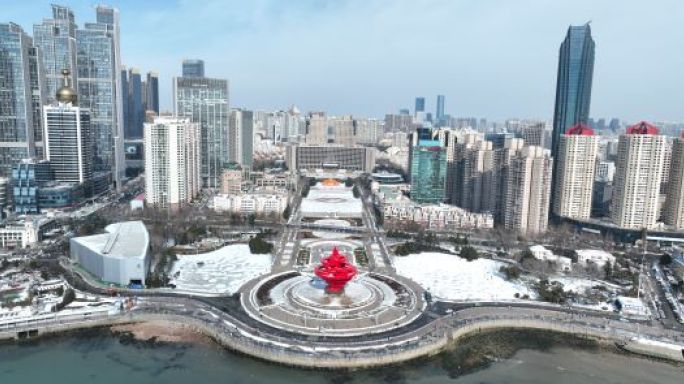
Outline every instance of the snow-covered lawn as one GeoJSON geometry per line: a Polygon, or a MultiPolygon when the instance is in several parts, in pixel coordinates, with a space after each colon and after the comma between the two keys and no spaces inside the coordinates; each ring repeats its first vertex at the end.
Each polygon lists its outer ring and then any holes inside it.
{"type": "Polygon", "coordinates": [[[426,252],[400,257],[394,257],[394,264],[398,273],[410,278],[430,291],[434,297],[447,300],[515,300],[514,294],[518,292],[520,296],[527,294],[532,298],[536,297],[536,293],[522,282],[516,281],[507,281],[499,270],[504,263],[486,259],[478,259],[470,262],[457,256],[441,253],[426,252]]]}
{"type": "Polygon", "coordinates": [[[209,253],[194,255],[178,255],[178,261],[174,263],[170,273],[171,283],[176,286],[176,290],[199,294],[213,295],[220,294],[230,295],[236,292],[245,283],[255,277],[270,272],[273,257],[269,254],[251,254],[247,244],[233,244],[209,253]]]}
{"type": "Polygon", "coordinates": [[[563,284],[563,289],[566,291],[572,291],[579,294],[584,294],[586,290],[592,288],[596,286],[603,286],[609,291],[616,291],[620,288],[617,285],[609,283],[605,281],[597,280],[592,280],[587,278],[564,276],[554,276],[549,278],[549,281],[557,281],[563,284]]]}
{"type": "Polygon", "coordinates": [[[307,197],[302,200],[300,210],[303,217],[362,217],[363,204],[360,199],[354,198],[352,188],[348,188],[343,185],[337,186],[322,186],[318,185],[311,188],[307,197]]]}

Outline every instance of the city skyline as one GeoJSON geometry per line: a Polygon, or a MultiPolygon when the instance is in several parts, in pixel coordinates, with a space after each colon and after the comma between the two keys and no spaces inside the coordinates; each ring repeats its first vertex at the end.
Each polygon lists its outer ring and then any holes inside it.
{"type": "MultiPolygon", "coordinates": [[[[434,111],[437,93],[446,96],[445,113],[458,116],[479,116],[494,119],[513,117],[552,118],[556,79],[557,47],[569,25],[580,25],[592,19],[592,33],[597,44],[591,117],[619,117],[631,122],[642,119],[660,121],[684,121],[675,96],[683,81],[677,72],[683,60],[675,54],[680,37],[673,28],[671,33],[665,33],[668,25],[674,25],[684,6],[674,1],[666,1],[642,6],[635,2],[577,2],[560,4],[551,11],[531,0],[522,4],[423,1],[418,3],[372,1],[361,6],[355,1],[328,3],[300,3],[286,6],[270,1],[242,4],[215,0],[201,3],[181,1],[177,3],[114,1],[109,4],[121,10],[121,41],[122,63],[128,66],[156,70],[160,75],[160,101],[162,110],[171,110],[171,78],[180,75],[180,64],[184,58],[205,60],[208,76],[230,80],[235,101],[232,105],[254,109],[284,109],[295,103],[302,110],[325,110],[333,114],[349,114],[379,117],[404,107],[411,107],[416,96],[426,96],[426,111],[434,111]],[[633,28],[643,20],[649,20],[651,28],[633,28]],[[347,25],[362,25],[368,27],[350,30],[347,25]],[[339,60],[339,52],[347,53],[346,60],[339,60]],[[181,23],[195,28],[177,29],[181,23]],[[642,60],[638,57],[658,57],[652,60],[642,60]]],[[[49,0],[23,4],[7,4],[5,15],[28,31],[49,13],[49,0]]],[[[79,0],[59,3],[73,9],[79,27],[91,19],[93,4],[79,0]]]]}

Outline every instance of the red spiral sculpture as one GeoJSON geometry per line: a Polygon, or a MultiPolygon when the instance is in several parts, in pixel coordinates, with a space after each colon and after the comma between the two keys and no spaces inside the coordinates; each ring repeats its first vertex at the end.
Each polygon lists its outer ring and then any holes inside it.
{"type": "Polygon", "coordinates": [[[336,247],[335,247],[330,255],[322,259],[320,265],[315,268],[315,274],[327,283],[326,292],[330,294],[339,294],[343,292],[346,285],[357,273],[357,268],[347,261],[346,257],[339,253],[336,247]]]}

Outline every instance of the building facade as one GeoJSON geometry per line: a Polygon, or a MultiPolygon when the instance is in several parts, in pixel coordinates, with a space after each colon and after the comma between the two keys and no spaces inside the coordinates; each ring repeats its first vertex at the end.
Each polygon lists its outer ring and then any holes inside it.
{"type": "Polygon", "coordinates": [[[106,233],[74,238],[70,239],[70,255],[72,259],[92,274],[104,282],[117,284],[122,286],[137,285],[144,285],[150,266],[150,244],[148,231],[142,221],[130,221],[111,224],[105,228],[106,233]]]}
{"type": "Polygon", "coordinates": [[[143,94],[142,81],[140,71],[136,68],[132,68],[128,70],[127,77],[127,83],[128,87],[127,94],[127,120],[125,126],[124,136],[126,140],[135,139],[139,139],[143,137],[143,126],[145,118],[145,114],[143,102],[143,94]]]}
{"type": "Polygon", "coordinates": [[[655,229],[658,218],[658,202],[663,169],[665,147],[666,138],[658,134],[658,128],[646,122],[641,122],[628,128],[626,133],[620,136],[618,144],[618,155],[611,206],[611,218],[614,224],[621,228],[638,229],[655,229]]]}
{"type": "Polygon", "coordinates": [[[556,168],[558,172],[553,204],[554,215],[576,219],[589,219],[591,214],[592,200],[592,193],[595,179],[596,161],[598,149],[598,140],[592,129],[581,123],[571,128],[560,138],[556,168]]]}
{"type": "Polygon", "coordinates": [[[252,214],[263,215],[274,215],[281,216],[288,204],[288,199],[287,194],[251,193],[242,194],[216,195],[213,200],[214,210],[221,211],[244,215],[252,214]]]}
{"type": "Polygon", "coordinates": [[[77,50],[77,89],[79,96],[79,106],[90,111],[90,132],[93,144],[93,169],[97,172],[109,172],[114,176],[122,176],[117,172],[122,165],[117,164],[121,157],[115,151],[123,151],[122,143],[116,143],[119,139],[118,132],[119,127],[117,106],[118,107],[117,97],[120,97],[115,54],[114,39],[106,24],[94,23],[86,23],[85,28],[76,30],[77,50]]]}
{"type": "Polygon", "coordinates": [[[335,146],[331,145],[327,146],[303,146],[291,145],[287,147],[286,158],[288,169],[293,170],[339,169],[343,169],[352,171],[371,172],[375,164],[374,149],[367,147],[351,147],[335,146]]]}
{"type": "Polygon", "coordinates": [[[58,89],[62,86],[63,80],[62,70],[69,70],[69,84],[76,84],[77,71],[76,58],[76,25],[74,15],[70,8],[52,4],[52,18],[43,20],[41,24],[35,24],[33,29],[35,46],[39,48],[42,66],[45,76],[45,83],[46,105],[56,102],[55,95],[58,89]]]}
{"type": "Polygon", "coordinates": [[[201,172],[202,186],[208,188],[220,188],[221,167],[229,160],[228,153],[229,105],[228,80],[214,79],[194,76],[174,78],[173,85],[174,109],[174,115],[180,118],[187,118],[191,121],[199,124],[200,130],[201,172]]]}
{"type": "Polygon", "coordinates": [[[228,147],[228,157],[230,162],[238,163],[245,167],[251,167],[253,162],[254,140],[254,115],[252,111],[237,109],[232,109],[230,115],[228,137],[229,142],[228,147]]]}
{"type": "Polygon", "coordinates": [[[64,71],[64,85],[56,93],[57,104],[43,107],[45,156],[49,163],[56,181],[80,184],[90,181],[93,177],[93,138],[90,124],[91,116],[89,110],[77,106],[77,93],[70,87],[68,71],[64,71]]]}
{"type": "Polygon", "coordinates": [[[507,167],[505,176],[506,188],[505,204],[503,208],[504,227],[510,229],[515,230],[524,235],[536,235],[546,231],[548,224],[548,216],[550,204],[549,200],[551,188],[552,162],[549,152],[540,147],[531,146],[522,148],[519,153],[510,159],[510,163],[507,167]]]}
{"type": "Polygon", "coordinates": [[[187,119],[164,117],[156,117],[154,123],[145,123],[145,195],[146,203],[162,207],[175,207],[190,202],[199,192],[201,186],[200,169],[200,139],[199,124],[194,123],[187,119]]]}
{"type": "Polygon", "coordinates": [[[669,176],[666,201],[663,216],[665,223],[677,230],[684,229],[684,136],[674,140],[672,147],[671,158],[671,164],[669,170],[669,176]]]}
{"type": "Polygon", "coordinates": [[[148,72],[146,76],[146,83],[145,81],[146,89],[146,94],[145,107],[146,111],[154,111],[156,115],[159,115],[159,80],[157,72],[148,72]]]}
{"type": "MultiPolygon", "coordinates": [[[[561,135],[576,124],[587,124],[589,116],[593,75],[595,44],[591,35],[591,29],[588,23],[581,26],[570,26],[560,48],[558,65],[556,95],[553,128],[551,139],[551,157],[557,158],[561,135]]],[[[554,175],[558,174],[554,165],[554,175]]]]}
{"type": "Polygon", "coordinates": [[[8,176],[12,165],[23,159],[38,155],[42,156],[42,107],[45,101],[44,80],[39,52],[30,36],[23,31],[20,26],[13,23],[0,23],[0,175],[8,176]]]}
{"type": "Polygon", "coordinates": [[[446,150],[438,140],[418,140],[417,144],[412,148],[411,161],[411,168],[410,172],[411,176],[411,200],[418,203],[428,203],[435,204],[444,202],[446,197],[446,179],[447,163],[446,150]]]}

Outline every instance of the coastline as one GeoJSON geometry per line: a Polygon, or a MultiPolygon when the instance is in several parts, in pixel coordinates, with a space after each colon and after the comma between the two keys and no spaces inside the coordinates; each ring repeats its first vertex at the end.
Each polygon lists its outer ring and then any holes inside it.
{"type": "MultiPolygon", "coordinates": [[[[502,328],[472,332],[452,341],[443,349],[433,354],[384,366],[365,367],[341,369],[306,367],[298,368],[315,371],[331,371],[341,379],[347,376],[345,372],[360,371],[375,372],[384,376],[392,376],[394,370],[411,368],[427,364],[440,368],[452,379],[487,369],[496,363],[509,360],[520,351],[527,350],[545,352],[560,348],[602,354],[622,355],[626,357],[665,363],[675,367],[684,367],[684,364],[663,359],[645,356],[621,349],[611,340],[582,335],[575,335],[557,332],[531,329],[506,329],[502,328]]],[[[165,320],[150,320],[137,322],[77,329],[60,332],[42,334],[38,337],[19,342],[37,344],[46,341],[60,339],[90,337],[97,335],[114,337],[124,344],[135,344],[143,348],[156,348],[175,345],[196,345],[214,348],[218,347],[237,355],[252,357],[247,354],[228,347],[206,335],[201,330],[165,320]]],[[[284,366],[289,365],[263,359],[257,359],[270,364],[284,366]]],[[[0,343],[0,349],[4,345],[18,342],[7,341],[0,343]]]]}
{"type": "MultiPolygon", "coordinates": [[[[559,318],[518,319],[512,318],[499,319],[471,317],[449,324],[445,317],[425,326],[425,336],[415,340],[410,339],[389,344],[384,341],[351,343],[312,341],[308,343],[298,340],[275,336],[255,330],[243,329],[225,321],[218,321],[218,314],[208,313],[212,321],[178,314],[143,313],[131,314],[124,316],[71,324],[59,324],[24,332],[23,339],[34,340],[46,334],[59,334],[76,329],[107,327],[114,333],[119,333],[129,340],[155,343],[160,342],[179,343],[214,342],[224,348],[243,355],[276,364],[307,369],[336,370],[350,370],[394,366],[451,351],[473,337],[490,332],[502,331],[506,333],[535,332],[554,334],[585,340],[592,339],[612,346],[619,345],[632,353],[682,362],[681,347],[677,346],[674,354],[639,340],[633,341],[606,328],[595,328],[562,323],[559,318]],[[641,347],[633,350],[630,346],[641,347]]],[[[483,355],[497,356],[496,351],[505,351],[504,347],[483,352],[483,355]]],[[[0,337],[22,339],[17,333],[5,332],[0,337]]]]}

